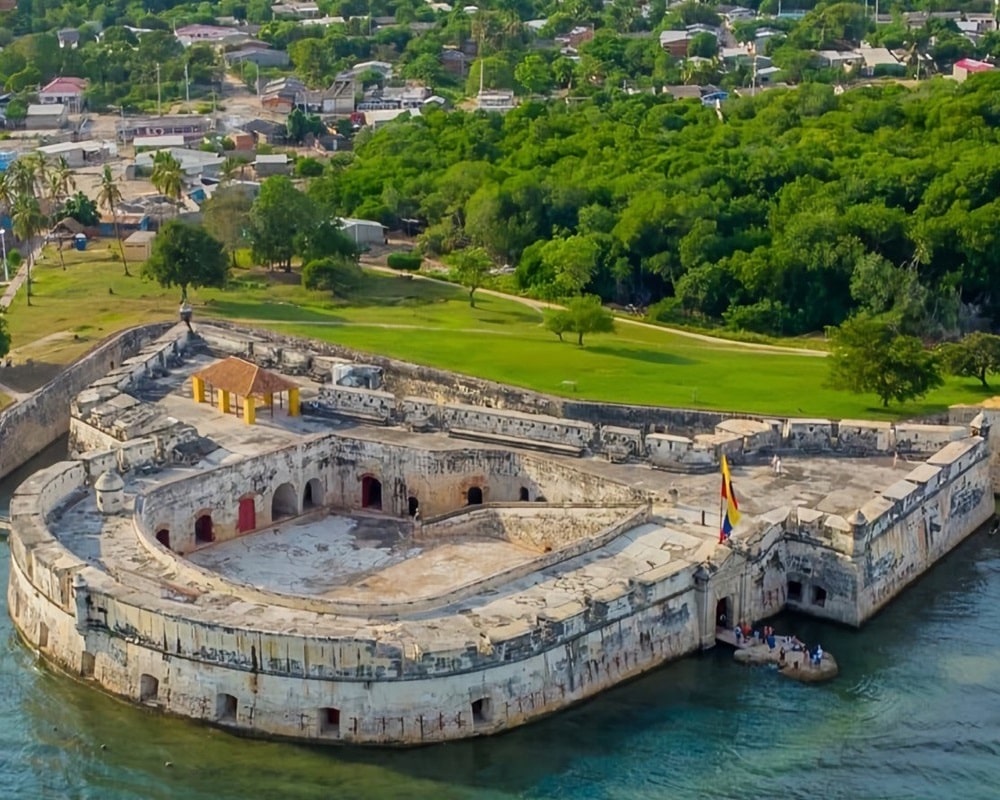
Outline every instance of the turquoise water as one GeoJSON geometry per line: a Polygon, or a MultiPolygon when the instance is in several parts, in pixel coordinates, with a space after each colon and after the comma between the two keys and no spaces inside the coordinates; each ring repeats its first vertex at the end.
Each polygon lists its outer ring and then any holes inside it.
{"type": "MultiPolygon", "coordinates": [[[[975,535],[860,633],[791,617],[778,624],[835,653],[842,667],[841,677],[826,685],[807,688],[779,678],[772,670],[739,668],[724,651],[684,660],[569,711],[499,738],[404,751],[323,749],[248,740],[127,706],[43,669],[18,642],[4,608],[0,617],[0,798],[26,798],[245,800],[249,798],[744,798],[1000,798],[1000,536],[975,535]]],[[[9,552],[0,544],[0,579],[5,587],[9,552]]],[[[0,509],[5,508],[12,481],[0,482],[0,509]]]]}

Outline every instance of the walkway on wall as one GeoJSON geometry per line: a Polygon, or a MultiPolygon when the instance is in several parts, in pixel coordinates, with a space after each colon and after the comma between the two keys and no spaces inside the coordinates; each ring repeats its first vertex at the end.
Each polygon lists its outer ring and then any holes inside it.
{"type": "Polygon", "coordinates": [[[716,627],[716,641],[738,649],[741,649],[748,646],[748,640],[742,636],[738,643],[733,629],[720,627],[716,627]]]}

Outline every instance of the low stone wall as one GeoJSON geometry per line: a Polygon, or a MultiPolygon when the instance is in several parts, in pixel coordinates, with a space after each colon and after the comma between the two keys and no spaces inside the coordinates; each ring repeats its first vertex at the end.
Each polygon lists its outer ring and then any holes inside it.
{"type": "Polygon", "coordinates": [[[0,479],[8,474],[68,431],[70,414],[68,400],[131,357],[171,326],[170,322],[134,328],[120,333],[98,345],[94,350],[61,372],[58,376],[27,398],[0,412],[0,479]]]}

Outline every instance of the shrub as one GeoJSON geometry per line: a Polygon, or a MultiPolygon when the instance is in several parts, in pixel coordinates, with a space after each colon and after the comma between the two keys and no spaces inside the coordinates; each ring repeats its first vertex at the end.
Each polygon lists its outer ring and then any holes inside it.
{"type": "Polygon", "coordinates": [[[420,269],[423,259],[419,253],[411,252],[405,253],[393,253],[388,256],[387,263],[390,268],[402,270],[415,271],[420,269]]]}
{"type": "Polygon", "coordinates": [[[336,294],[345,295],[357,288],[362,279],[362,273],[360,267],[350,259],[338,256],[313,260],[304,266],[302,272],[303,285],[308,289],[330,291],[336,294]]]}

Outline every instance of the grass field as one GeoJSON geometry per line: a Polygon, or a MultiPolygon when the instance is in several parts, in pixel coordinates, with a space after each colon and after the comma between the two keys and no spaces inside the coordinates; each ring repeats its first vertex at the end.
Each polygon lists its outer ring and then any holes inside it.
{"type": "MultiPolygon", "coordinates": [[[[196,318],[221,317],[332,342],[566,396],[607,401],[744,411],[772,415],[885,418],[924,415],[960,402],[975,402],[987,394],[970,379],[954,379],[919,402],[882,410],[875,396],[858,396],[824,388],[828,368],[823,357],[768,351],[723,341],[704,342],[669,331],[619,323],[617,334],[588,337],[585,348],[559,341],[541,326],[541,314],[518,301],[490,296],[478,297],[476,309],[469,307],[464,289],[398,276],[368,273],[360,290],[347,301],[301,288],[295,275],[240,271],[231,289],[192,292],[196,318]]],[[[36,362],[66,363],[115,330],[142,322],[175,318],[180,294],[136,277],[127,278],[101,247],[94,251],[68,254],[66,272],[51,254],[34,269],[34,305],[27,309],[22,292],[8,314],[16,359],[33,358],[36,362]]]]}

